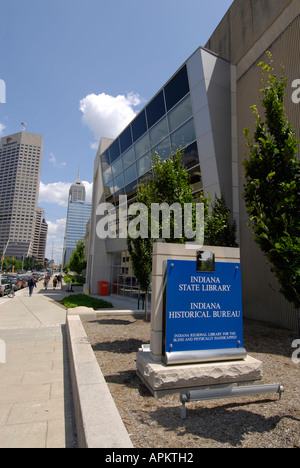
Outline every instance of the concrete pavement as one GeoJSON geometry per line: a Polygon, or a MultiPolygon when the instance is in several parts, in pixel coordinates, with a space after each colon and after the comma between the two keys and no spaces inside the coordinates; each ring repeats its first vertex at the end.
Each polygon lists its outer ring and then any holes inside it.
{"type": "Polygon", "coordinates": [[[18,292],[13,299],[0,298],[0,448],[69,448],[76,447],[76,440],[68,355],[66,339],[66,310],[56,302],[67,294],[58,289],[45,291],[42,282],[38,282],[38,287],[34,289],[33,297],[29,297],[27,288],[18,292]]]}

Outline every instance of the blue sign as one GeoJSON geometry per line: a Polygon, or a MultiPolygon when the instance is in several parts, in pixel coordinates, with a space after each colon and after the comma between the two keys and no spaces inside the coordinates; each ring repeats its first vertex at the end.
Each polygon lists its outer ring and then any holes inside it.
{"type": "Polygon", "coordinates": [[[167,363],[178,360],[184,360],[186,356],[193,356],[190,361],[222,360],[222,354],[225,358],[245,358],[245,351],[243,347],[243,325],[241,279],[240,263],[226,263],[216,262],[212,271],[200,271],[196,261],[168,260],[167,265],[167,277],[166,296],[164,316],[164,341],[163,346],[167,363]]]}

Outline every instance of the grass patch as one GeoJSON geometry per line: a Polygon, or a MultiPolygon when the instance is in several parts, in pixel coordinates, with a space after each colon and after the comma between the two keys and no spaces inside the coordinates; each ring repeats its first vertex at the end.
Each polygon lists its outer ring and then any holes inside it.
{"type": "Polygon", "coordinates": [[[75,286],[79,285],[83,285],[85,281],[84,278],[78,275],[64,275],[64,277],[63,278],[65,283],[68,284],[72,281],[72,285],[75,286]]]}
{"type": "Polygon", "coordinates": [[[82,294],[76,294],[74,295],[70,295],[61,300],[61,303],[67,308],[73,308],[81,306],[89,307],[94,309],[95,310],[105,308],[113,308],[113,305],[109,302],[105,301],[101,299],[92,298],[92,297],[82,294]]]}

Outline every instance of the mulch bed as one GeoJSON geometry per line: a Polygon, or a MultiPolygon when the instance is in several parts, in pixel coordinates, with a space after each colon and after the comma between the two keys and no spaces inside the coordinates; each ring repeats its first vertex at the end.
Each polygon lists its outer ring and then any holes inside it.
{"type": "Polygon", "coordinates": [[[181,421],[179,409],[180,403],[179,394],[159,399],[154,398],[136,375],[136,352],[142,344],[150,342],[150,323],[145,322],[142,317],[138,318],[130,316],[106,316],[99,314],[96,320],[83,322],[85,329],[111,393],[135,448],[247,448],[300,448],[300,364],[293,363],[291,358],[293,353],[292,342],[298,337],[296,333],[259,322],[244,320],[244,345],[250,355],[262,361],[263,369],[264,383],[279,383],[284,385],[285,391],[280,402],[277,395],[264,395],[187,403],[187,419],[181,421]]]}

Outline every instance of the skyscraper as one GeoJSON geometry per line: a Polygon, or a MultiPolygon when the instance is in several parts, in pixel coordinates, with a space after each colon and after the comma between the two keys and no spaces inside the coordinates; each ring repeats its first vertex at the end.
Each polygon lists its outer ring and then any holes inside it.
{"type": "Polygon", "coordinates": [[[0,145],[0,251],[3,252],[8,256],[13,256],[17,258],[32,256],[33,250],[35,228],[42,158],[42,136],[25,132],[21,132],[1,138],[0,145]]]}
{"type": "Polygon", "coordinates": [[[36,259],[38,263],[44,263],[46,247],[47,235],[48,229],[48,225],[45,220],[45,212],[40,206],[36,210],[36,220],[35,224],[34,237],[32,249],[32,256],[36,259]]]}
{"type": "Polygon", "coordinates": [[[80,179],[79,173],[78,176],[71,186],[69,192],[69,202],[81,201],[85,201],[86,197],[86,193],[84,185],[80,179]]]}
{"type": "Polygon", "coordinates": [[[63,260],[63,264],[67,265],[71,258],[72,254],[76,248],[76,242],[85,237],[86,231],[86,225],[89,220],[91,213],[91,203],[85,201],[86,199],[86,193],[84,185],[80,179],[79,174],[77,178],[71,186],[69,191],[68,208],[64,243],[63,260]]]}

